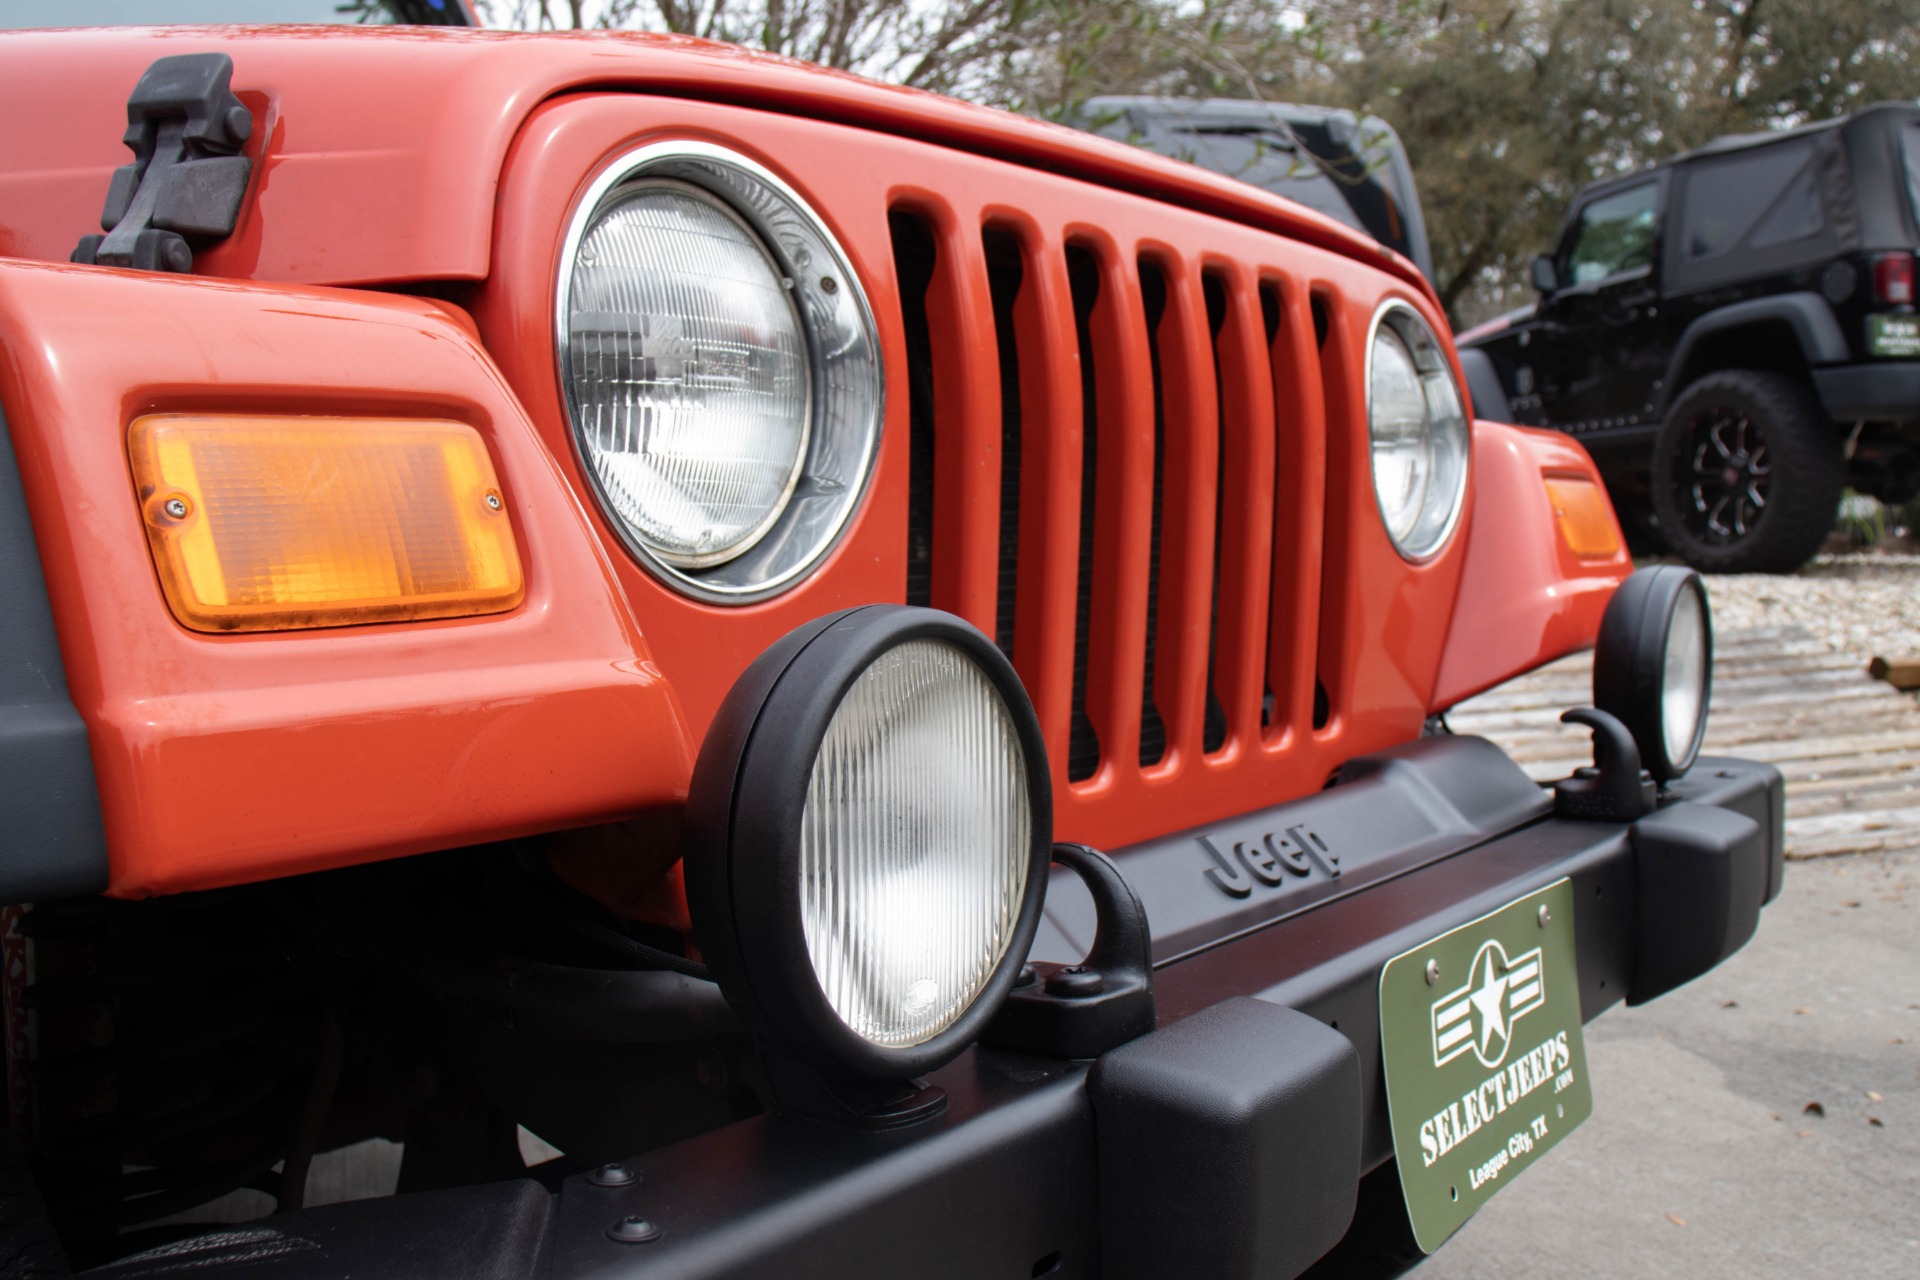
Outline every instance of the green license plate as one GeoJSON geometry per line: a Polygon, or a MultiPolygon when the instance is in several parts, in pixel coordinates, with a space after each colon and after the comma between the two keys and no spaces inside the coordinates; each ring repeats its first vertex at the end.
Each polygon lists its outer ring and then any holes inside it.
{"type": "Polygon", "coordinates": [[[1425,1253],[1432,1253],[1485,1202],[1591,1114],[1592,1100],[1584,1054],[1570,880],[1563,880],[1390,960],[1379,981],[1383,1062],[1396,1161],[1416,1240],[1425,1253]]]}
{"type": "Polygon", "coordinates": [[[1920,357],[1920,316],[1908,315],[1869,315],[1867,325],[1868,347],[1871,355],[1883,357],[1920,357]]]}

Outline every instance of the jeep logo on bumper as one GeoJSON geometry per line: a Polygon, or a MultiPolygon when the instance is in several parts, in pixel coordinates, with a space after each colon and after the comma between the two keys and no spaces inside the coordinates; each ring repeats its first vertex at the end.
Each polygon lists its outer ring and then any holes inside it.
{"type": "Polygon", "coordinates": [[[1235,840],[1226,853],[1209,836],[1195,836],[1195,841],[1208,860],[1203,873],[1214,886],[1231,898],[1247,898],[1252,892],[1255,882],[1268,888],[1278,888],[1291,881],[1304,881],[1318,875],[1326,880],[1339,878],[1339,856],[1332,851],[1326,840],[1310,828],[1302,825],[1262,834],[1257,840],[1235,840]]]}

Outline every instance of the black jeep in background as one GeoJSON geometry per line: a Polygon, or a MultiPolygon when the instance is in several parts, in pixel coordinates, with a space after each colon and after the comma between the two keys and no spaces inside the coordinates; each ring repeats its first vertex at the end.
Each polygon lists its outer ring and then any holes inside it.
{"type": "Polygon", "coordinates": [[[1920,243],[1920,106],[1888,103],[1789,132],[1727,137],[1647,171],[1584,189],[1569,212],[1555,252],[1533,263],[1539,303],[1461,335],[1462,358],[1478,416],[1556,428],[1574,434],[1598,460],[1625,521],[1642,537],[1653,527],[1672,550],[1700,570],[1788,573],[1813,556],[1830,530],[1844,484],[1894,505],[1920,492],[1920,317],[1915,314],[1914,250],[1920,243]]]}
{"type": "Polygon", "coordinates": [[[1105,96],[1087,99],[1064,123],[1245,181],[1324,213],[1410,259],[1431,280],[1433,276],[1432,255],[1410,162],[1400,136],[1382,119],[1332,107],[1240,99],[1185,99],[1143,96],[1105,96]]]}

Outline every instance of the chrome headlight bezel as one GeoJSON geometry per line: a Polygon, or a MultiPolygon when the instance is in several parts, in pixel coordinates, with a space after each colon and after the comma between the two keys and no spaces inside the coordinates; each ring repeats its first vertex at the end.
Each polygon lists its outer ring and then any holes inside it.
{"type": "Polygon", "coordinates": [[[1423,315],[1405,300],[1391,297],[1377,308],[1367,331],[1364,366],[1368,469],[1378,514],[1390,542],[1402,558],[1417,564],[1433,560],[1448,546],[1464,512],[1471,462],[1472,436],[1463,394],[1443,344],[1423,315]],[[1405,346],[1422,386],[1429,443],[1436,430],[1452,430],[1458,433],[1450,443],[1454,460],[1448,473],[1439,476],[1421,505],[1422,516],[1414,523],[1418,535],[1404,540],[1395,530],[1381,492],[1375,445],[1375,402],[1376,346],[1384,327],[1405,346]],[[1435,421],[1431,399],[1437,390],[1451,399],[1457,426],[1435,421]],[[1428,518],[1432,511],[1439,511],[1439,520],[1428,518]]]}
{"type": "Polygon", "coordinates": [[[840,540],[866,492],[878,451],[886,390],[877,329],[868,298],[847,256],[823,220],[797,192],[763,165],[733,150],[706,142],[675,140],[651,143],[624,153],[605,166],[580,195],[561,246],[556,275],[554,319],[556,371],[572,449],[603,516],[637,564],[680,593],[709,603],[742,604],[763,600],[790,588],[814,570],[840,540]],[[661,180],[694,187],[738,221],[786,281],[804,334],[810,378],[809,411],[799,462],[784,497],[754,533],[723,558],[663,556],[630,526],[599,477],[582,434],[582,413],[570,375],[570,310],[573,276],[582,240],[632,185],[661,180]]]}
{"type": "Polygon", "coordinates": [[[696,765],[687,806],[685,877],[696,937],[717,982],[764,1041],[827,1072],[899,1081],[936,1069],[976,1040],[1010,992],[1038,929],[1052,847],[1051,783],[1039,723],[1016,673],[992,642],[960,618],[923,608],[877,604],[834,614],[799,628],[769,648],[740,678],[716,715],[696,765]],[[965,1008],[933,1034],[912,1044],[884,1044],[860,1034],[832,1005],[809,943],[803,911],[803,831],[816,759],[848,692],[885,655],[919,639],[949,644],[973,664],[1005,705],[1022,761],[1021,786],[1028,818],[1019,908],[992,965],[965,1008]]]}

